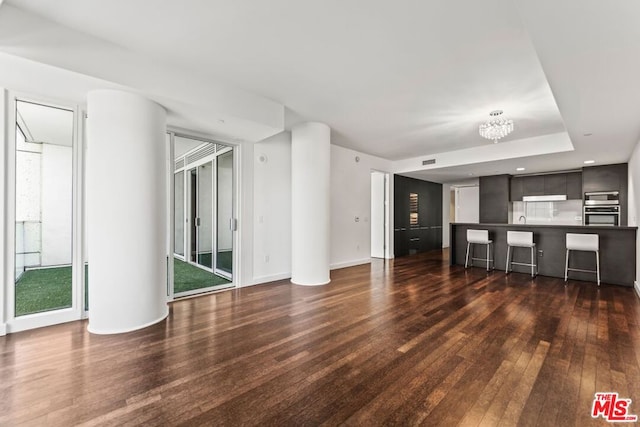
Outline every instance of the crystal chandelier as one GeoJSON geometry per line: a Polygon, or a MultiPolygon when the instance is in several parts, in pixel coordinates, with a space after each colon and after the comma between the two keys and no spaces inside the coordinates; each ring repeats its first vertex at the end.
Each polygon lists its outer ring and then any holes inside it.
{"type": "Polygon", "coordinates": [[[495,110],[490,113],[490,119],[479,126],[479,134],[483,137],[492,140],[495,144],[500,139],[506,136],[512,132],[514,128],[513,121],[502,116],[503,112],[502,110],[495,110]]]}

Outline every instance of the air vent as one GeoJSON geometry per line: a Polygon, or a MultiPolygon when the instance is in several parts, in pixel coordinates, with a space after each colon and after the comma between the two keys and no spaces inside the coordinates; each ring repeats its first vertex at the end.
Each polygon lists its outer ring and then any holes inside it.
{"type": "Polygon", "coordinates": [[[431,165],[436,163],[436,159],[430,159],[426,160],[423,160],[422,163],[423,166],[427,165],[431,165]]]}
{"type": "Polygon", "coordinates": [[[185,163],[184,158],[178,159],[180,160],[175,161],[174,170],[178,170],[184,167],[185,163]]]}
{"type": "Polygon", "coordinates": [[[216,152],[216,144],[209,143],[202,146],[201,148],[187,156],[187,164],[190,164],[216,152]]]}

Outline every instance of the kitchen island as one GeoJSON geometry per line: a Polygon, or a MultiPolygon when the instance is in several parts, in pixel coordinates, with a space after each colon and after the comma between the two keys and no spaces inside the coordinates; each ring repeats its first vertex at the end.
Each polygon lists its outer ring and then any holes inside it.
{"type": "MultiPolygon", "coordinates": [[[[468,229],[480,229],[489,231],[490,238],[493,242],[493,250],[496,270],[505,271],[507,247],[506,239],[507,231],[533,231],[537,251],[538,275],[564,278],[566,243],[566,233],[599,234],[601,282],[632,287],[635,281],[636,263],[636,239],[637,227],[608,227],[568,225],[510,224],[491,224],[451,223],[450,228],[450,265],[464,265],[467,244],[466,233],[468,229]]],[[[594,252],[571,251],[570,267],[588,270],[595,270],[596,262],[594,252]]],[[[512,261],[526,263],[530,262],[530,250],[526,248],[514,248],[512,261]]],[[[570,279],[596,282],[596,275],[582,272],[569,272],[570,279]]],[[[473,257],[485,258],[486,245],[472,245],[474,248],[473,257]]],[[[530,267],[513,265],[514,272],[530,273],[530,267]]],[[[480,268],[486,268],[482,261],[475,261],[474,265],[480,268]]]]}

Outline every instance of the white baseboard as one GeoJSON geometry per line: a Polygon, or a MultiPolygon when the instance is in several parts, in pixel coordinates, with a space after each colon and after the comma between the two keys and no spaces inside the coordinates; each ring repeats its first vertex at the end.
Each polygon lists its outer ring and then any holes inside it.
{"type": "Polygon", "coordinates": [[[330,270],[332,270],[350,267],[365,264],[371,263],[371,258],[362,258],[364,259],[355,260],[344,262],[332,264],[330,266],[330,270]]]}
{"type": "MultiPolygon", "coordinates": [[[[291,274],[292,273],[288,272],[271,275],[261,276],[254,278],[252,284],[244,284],[238,287],[245,287],[277,281],[289,279],[291,278],[291,274]]],[[[362,259],[345,262],[330,264],[330,270],[345,268],[353,266],[366,264],[371,263],[371,258],[364,258],[362,259]]]]}
{"type": "Polygon", "coordinates": [[[281,280],[290,279],[292,274],[289,272],[287,273],[282,273],[257,277],[255,277],[252,284],[246,285],[241,285],[241,287],[250,286],[267,283],[281,280]]]}
{"type": "Polygon", "coordinates": [[[639,285],[638,281],[634,281],[634,288],[638,296],[639,298],[640,296],[640,283],[639,285]]]}
{"type": "Polygon", "coordinates": [[[5,323],[0,323],[0,336],[5,336],[7,333],[7,327],[5,323]]]}

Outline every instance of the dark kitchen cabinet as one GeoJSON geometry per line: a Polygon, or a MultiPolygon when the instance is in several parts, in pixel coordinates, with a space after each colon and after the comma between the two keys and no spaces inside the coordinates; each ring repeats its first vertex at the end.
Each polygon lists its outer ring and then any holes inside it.
{"type": "Polygon", "coordinates": [[[479,182],[479,219],[480,223],[508,223],[508,216],[510,192],[509,185],[510,178],[509,175],[496,175],[492,176],[480,177],[479,182]]]}
{"type": "Polygon", "coordinates": [[[523,195],[523,185],[524,177],[512,177],[510,184],[510,201],[522,201],[523,195]]]}
{"type": "Polygon", "coordinates": [[[614,165],[610,165],[587,167],[583,168],[582,179],[583,177],[583,192],[620,191],[621,186],[624,182],[626,188],[627,174],[627,164],[616,164],[614,165]]]}
{"type": "Polygon", "coordinates": [[[441,184],[394,175],[394,256],[402,256],[442,248],[442,207],[443,201],[441,184]],[[417,215],[412,217],[412,206],[411,197],[413,197],[413,206],[417,215]],[[414,223],[410,222],[413,217],[414,223]]]}
{"type": "Polygon", "coordinates": [[[394,229],[405,229],[409,227],[409,197],[410,189],[408,183],[401,177],[396,176],[394,179],[394,229]]]}
{"type": "Polygon", "coordinates": [[[523,186],[523,195],[526,196],[545,195],[545,176],[541,175],[535,175],[533,176],[528,176],[524,177],[523,186]]]}
{"type": "Polygon", "coordinates": [[[552,174],[550,175],[544,175],[544,195],[566,195],[567,191],[567,174],[552,174]]]}
{"type": "Polygon", "coordinates": [[[564,173],[554,174],[512,177],[510,185],[510,201],[522,201],[524,196],[557,195],[567,195],[567,199],[571,199],[575,200],[582,199],[582,175],[579,171],[578,172],[564,173]]]}
{"type": "Polygon", "coordinates": [[[628,166],[625,162],[624,164],[618,164],[587,167],[583,168],[582,173],[582,190],[584,193],[593,192],[602,192],[619,191],[620,221],[620,226],[627,226],[628,204],[628,166]]]}
{"type": "Polygon", "coordinates": [[[580,200],[583,198],[582,183],[582,172],[574,172],[572,173],[567,173],[566,176],[567,200],[580,200]]]}

